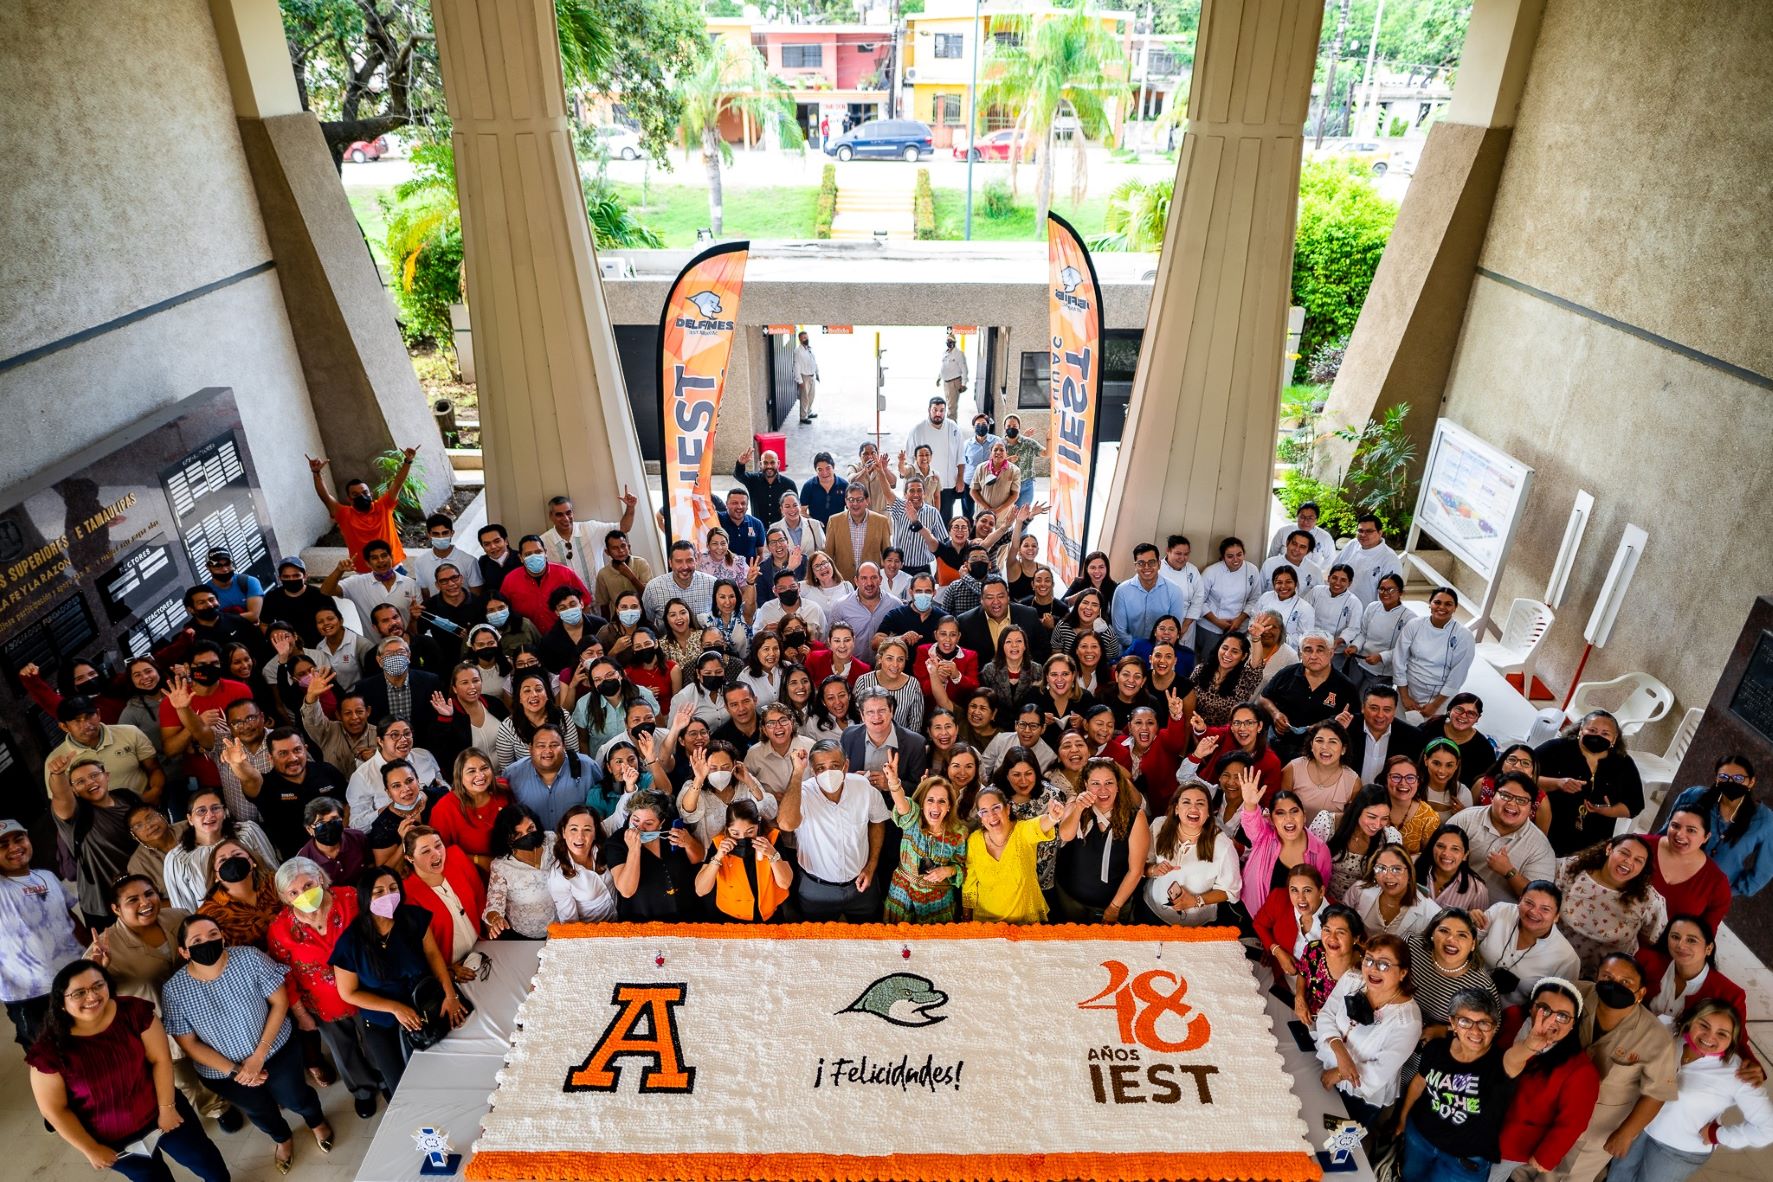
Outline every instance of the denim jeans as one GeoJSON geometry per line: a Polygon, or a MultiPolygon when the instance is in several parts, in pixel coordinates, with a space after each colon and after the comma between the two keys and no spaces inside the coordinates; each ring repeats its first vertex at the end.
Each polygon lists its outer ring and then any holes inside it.
{"type": "Polygon", "coordinates": [[[1401,1174],[1403,1182],[1487,1182],[1492,1164],[1488,1159],[1479,1157],[1462,1158],[1451,1155],[1433,1145],[1411,1123],[1405,1127],[1401,1174]]]}
{"type": "Polygon", "coordinates": [[[279,1145],[292,1137],[291,1127],[282,1115],[283,1107],[296,1112],[311,1129],[326,1122],[318,1096],[305,1078],[303,1056],[297,1039],[292,1036],[285,1045],[267,1059],[264,1065],[268,1077],[265,1083],[250,1087],[235,1082],[231,1077],[219,1080],[205,1078],[207,1085],[242,1111],[254,1126],[279,1145]]]}
{"type": "Polygon", "coordinates": [[[1610,1182],[1684,1182],[1702,1167],[1711,1157],[1711,1153],[1679,1150],[1670,1147],[1641,1132],[1625,1156],[1614,1164],[1608,1175],[1610,1182]]]}
{"type": "Polygon", "coordinates": [[[177,1128],[162,1135],[153,1154],[146,1157],[133,1154],[119,1156],[111,1168],[133,1182],[173,1182],[174,1177],[163,1158],[170,1157],[203,1182],[230,1182],[231,1175],[219,1150],[207,1134],[200,1119],[183,1096],[179,1094],[174,1101],[184,1122],[177,1128]]]}

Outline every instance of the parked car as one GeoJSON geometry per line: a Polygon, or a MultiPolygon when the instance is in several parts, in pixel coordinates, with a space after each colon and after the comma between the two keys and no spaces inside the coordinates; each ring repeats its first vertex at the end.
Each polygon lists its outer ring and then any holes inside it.
{"type": "Polygon", "coordinates": [[[390,146],[386,136],[380,136],[372,141],[355,141],[349,145],[344,154],[345,158],[355,163],[362,163],[379,160],[385,155],[390,154],[390,146]]]}
{"type": "Polygon", "coordinates": [[[933,134],[929,125],[914,120],[884,119],[867,121],[850,131],[826,143],[823,151],[841,161],[848,161],[854,158],[900,158],[912,163],[933,153],[933,134]]]}
{"type": "Polygon", "coordinates": [[[640,138],[633,129],[619,125],[597,126],[595,133],[612,158],[631,160],[639,158],[643,151],[640,138]]]}
{"type": "Polygon", "coordinates": [[[1348,143],[1338,155],[1348,158],[1352,158],[1367,164],[1373,176],[1378,177],[1384,176],[1389,168],[1392,155],[1392,149],[1375,141],[1357,141],[1348,143]]]}
{"type": "MultiPolygon", "coordinates": [[[[1027,156],[1027,137],[1018,133],[1016,129],[1010,128],[994,132],[978,140],[971,150],[971,159],[986,161],[1007,161],[1019,142],[1023,156],[1027,156]]],[[[970,152],[965,144],[956,144],[953,149],[954,159],[966,159],[970,152]]]]}

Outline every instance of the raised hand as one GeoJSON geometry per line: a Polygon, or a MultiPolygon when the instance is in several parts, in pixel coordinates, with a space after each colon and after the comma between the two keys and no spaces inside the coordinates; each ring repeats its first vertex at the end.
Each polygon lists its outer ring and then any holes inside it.
{"type": "Polygon", "coordinates": [[[901,788],[901,783],[898,772],[899,766],[899,755],[896,749],[888,751],[883,768],[885,781],[891,791],[898,792],[901,788]]]}
{"type": "Polygon", "coordinates": [[[19,675],[21,679],[30,679],[40,677],[40,669],[38,665],[34,663],[28,663],[19,669],[19,675]]]}
{"type": "Polygon", "coordinates": [[[1237,785],[1246,807],[1255,807],[1261,796],[1261,783],[1260,774],[1253,768],[1246,766],[1239,770],[1237,777],[1237,785]]]}
{"type": "Polygon", "coordinates": [[[60,777],[66,775],[74,760],[74,752],[68,751],[53,757],[46,763],[46,769],[52,777],[60,777]]]}
{"type": "Polygon", "coordinates": [[[754,556],[748,562],[746,580],[747,586],[754,586],[758,580],[760,573],[760,567],[761,563],[760,559],[754,556]]]}
{"type": "Polygon", "coordinates": [[[186,676],[175,676],[166,688],[166,698],[176,711],[182,711],[190,708],[194,695],[191,680],[186,676]]]}
{"type": "Polygon", "coordinates": [[[625,482],[621,495],[619,499],[625,508],[631,509],[636,506],[638,499],[630,490],[628,485],[625,482]]]}
{"type": "Polygon", "coordinates": [[[402,453],[405,461],[409,463],[413,460],[420,449],[418,445],[414,445],[402,448],[402,453]]]}
{"type": "Polygon", "coordinates": [[[1185,698],[1172,686],[1165,692],[1171,720],[1176,721],[1182,718],[1185,705],[1185,698]]]}
{"type": "Polygon", "coordinates": [[[238,738],[230,737],[222,744],[220,753],[223,761],[236,770],[249,764],[249,758],[243,744],[238,738]]]}
{"type": "Polygon", "coordinates": [[[808,763],[806,750],[796,747],[792,751],[790,756],[794,778],[796,783],[803,781],[807,778],[808,763]]]}
{"type": "Polygon", "coordinates": [[[694,706],[692,702],[686,701],[679,705],[673,717],[673,722],[671,728],[672,732],[681,732],[694,717],[694,706]]]}
{"type": "Polygon", "coordinates": [[[655,741],[654,734],[650,731],[646,731],[634,737],[636,748],[642,760],[647,763],[651,763],[655,755],[655,741]]]}
{"type": "Polygon", "coordinates": [[[453,716],[455,708],[454,702],[446,698],[440,690],[435,690],[431,696],[430,702],[434,710],[440,718],[446,719],[453,716]]]}
{"type": "Polygon", "coordinates": [[[1050,801],[1045,811],[1045,816],[1055,824],[1062,821],[1067,811],[1067,805],[1063,800],[1056,798],[1050,801]]]}
{"type": "Polygon", "coordinates": [[[329,462],[326,458],[307,456],[307,462],[312,474],[318,475],[328,466],[329,462]]]}
{"type": "Polygon", "coordinates": [[[335,567],[334,574],[342,576],[348,574],[354,570],[354,564],[351,558],[347,557],[342,559],[335,567]]]}
{"type": "Polygon", "coordinates": [[[306,702],[317,703],[331,687],[336,675],[330,667],[321,667],[314,670],[304,696],[306,702]]]}
{"type": "Polygon", "coordinates": [[[296,647],[296,637],[286,632],[282,632],[275,637],[272,642],[278,658],[287,664],[296,647]]]}
{"type": "Polygon", "coordinates": [[[741,455],[738,460],[739,464],[748,467],[751,463],[753,456],[753,449],[746,449],[741,455]]]}

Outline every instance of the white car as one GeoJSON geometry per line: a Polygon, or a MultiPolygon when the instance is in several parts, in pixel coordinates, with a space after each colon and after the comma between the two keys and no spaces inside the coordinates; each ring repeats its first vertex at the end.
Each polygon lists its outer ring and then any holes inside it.
{"type": "Polygon", "coordinates": [[[633,129],[618,125],[598,126],[595,133],[608,152],[610,157],[625,160],[633,160],[638,158],[644,153],[639,135],[633,129]]]}

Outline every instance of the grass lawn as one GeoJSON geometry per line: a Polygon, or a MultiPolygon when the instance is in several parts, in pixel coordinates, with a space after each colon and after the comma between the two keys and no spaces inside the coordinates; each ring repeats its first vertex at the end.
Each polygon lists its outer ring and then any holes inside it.
{"type": "MultiPolygon", "coordinates": [[[[723,236],[759,239],[812,239],[817,187],[725,188],[723,236]]],[[[659,234],[668,248],[694,247],[696,231],[710,224],[707,190],[699,185],[651,185],[647,191],[647,208],[641,209],[641,190],[638,185],[616,184],[611,187],[630,207],[636,219],[659,234]]]]}
{"type": "Polygon", "coordinates": [[[379,197],[386,196],[392,198],[395,186],[345,186],[346,194],[358,222],[377,260],[386,266],[383,246],[386,234],[386,221],[379,203],[379,197]]]}
{"type": "MultiPolygon", "coordinates": [[[[986,216],[982,194],[975,189],[973,216],[973,240],[1008,240],[1033,241],[1044,236],[1044,226],[1037,233],[1032,196],[1026,193],[1016,204],[1010,216],[999,219],[986,216]]],[[[964,235],[965,213],[965,190],[939,188],[934,190],[935,214],[938,238],[944,240],[961,240],[964,235]]],[[[1053,204],[1053,209],[1072,223],[1086,241],[1102,233],[1107,203],[1106,195],[1087,197],[1080,208],[1073,209],[1063,196],[1053,204]]]]}

